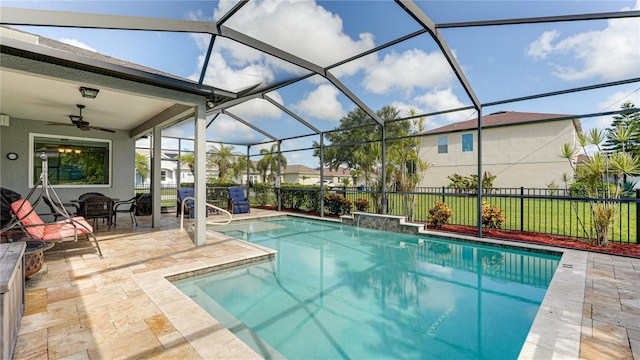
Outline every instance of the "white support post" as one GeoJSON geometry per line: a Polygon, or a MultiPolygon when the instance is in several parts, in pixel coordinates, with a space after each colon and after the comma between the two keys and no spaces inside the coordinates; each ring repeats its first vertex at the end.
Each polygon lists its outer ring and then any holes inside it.
{"type": "Polygon", "coordinates": [[[152,188],[152,228],[160,227],[161,221],[161,189],[162,185],[161,182],[162,136],[162,128],[158,126],[153,128],[152,159],[151,190],[152,188]]]}
{"type": "Polygon", "coordinates": [[[195,141],[194,164],[195,169],[194,184],[195,206],[195,219],[194,240],[195,246],[201,246],[206,244],[206,156],[206,102],[204,98],[201,102],[195,109],[194,130],[195,128],[195,141]]]}

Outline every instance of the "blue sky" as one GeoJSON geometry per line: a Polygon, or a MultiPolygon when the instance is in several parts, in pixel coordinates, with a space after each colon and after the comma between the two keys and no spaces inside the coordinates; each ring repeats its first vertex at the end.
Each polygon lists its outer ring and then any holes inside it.
{"type": "MultiPolygon", "coordinates": [[[[456,57],[480,101],[487,102],[631,78],[640,77],[640,18],[475,28],[442,29],[441,33],[456,57]]],[[[420,29],[417,23],[392,1],[250,1],[225,25],[319,65],[326,66],[420,29]]],[[[405,114],[410,109],[426,113],[465,106],[471,103],[433,41],[426,34],[330,70],[374,111],[385,105],[395,105],[405,114]]],[[[26,30],[112,56],[192,79],[199,77],[210,35],[30,27],[26,30]]],[[[416,1],[436,23],[633,10],[640,10],[640,1],[416,1]]],[[[230,41],[218,38],[205,77],[206,84],[232,90],[254,85],[263,86],[298,76],[308,72],[230,41]]],[[[197,20],[215,20],[235,2],[181,1],[3,1],[3,6],[197,20]]],[[[340,118],[356,106],[319,75],[294,85],[271,93],[270,97],[323,131],[337,126],[340,118]]],[[[640,83],[485,108],[484,115],[503,110],[566,114],[585,114],[618,109],[625,100],[640,105],[640,83]]],[[[286,114],[264,101],[255,101],[228,110],[280,138],[311,132],[286,114]]],[[[209,130],[211,138],[240,143],[263,141],[265,136],[221,115],[209,130]]],[[[432,128],[473,118],[474,112],[466,111],[427,119],[428,128],[432,128]]],[[[310,152],[288,154],[290,163],[317,167],[317,160],[310,157],[310,152]]],[[[583,119],[583,128],[606,127],[612,122],[610,118],[583,119]]],[[[308,147],[316,137],[286,141],[282,148],[308,147]]],[[[190,136],[190,124],[170,130],[166,134],[190,136]]]]}

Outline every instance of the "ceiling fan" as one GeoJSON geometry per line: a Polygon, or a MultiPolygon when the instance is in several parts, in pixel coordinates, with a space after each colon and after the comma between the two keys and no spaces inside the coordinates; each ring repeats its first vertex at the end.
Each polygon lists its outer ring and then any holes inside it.
{"type": "Polygon", "coordinates": [[[89,122],[85,121],[82,115],[82,111],[85,107],[85,105],[77,104],[79,111],[79,115],[69,115],[70,121],[71,119],[71,124],[66,123],[54,122],[48,122],[48,125],[65,126],[75,126],[79,129],[83,131],[88,131],[93,129],[113,133],[116,131],[110,129],[99,127],[94,126],[90,126],[89,122]]]}

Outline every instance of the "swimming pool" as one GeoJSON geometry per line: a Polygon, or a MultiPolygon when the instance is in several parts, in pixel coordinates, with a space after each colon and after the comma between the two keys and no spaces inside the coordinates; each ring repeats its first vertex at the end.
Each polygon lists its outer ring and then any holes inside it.
{"type": "Polygon", "coordinates": [[[320,359],[421,358],[508,359],[517,357],[559,261],[559,256],[532,253],[448,241],[441,239],[370,230],[321,221],[295,218],[236,223],[214,229],[234,237],[278,250],[275,260],[178,281],[174,283],[239,337],[265,358],[320,359]]]}

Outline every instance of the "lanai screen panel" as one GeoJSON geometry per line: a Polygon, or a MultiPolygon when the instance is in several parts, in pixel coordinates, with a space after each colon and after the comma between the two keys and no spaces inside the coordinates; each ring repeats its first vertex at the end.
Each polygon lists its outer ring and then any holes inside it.
{"type": "MultiPolygon", "coordinates": [[[[259,128],[279,139],[290,137],[302,136],[313,132],[314,131],[272,103],[264,99],[252,99],[241,104],[236,105],[225,110],[225,113],[233,114],[254,126],[259,128]]],[[[276,92],[270,92],[270,98],[282,105],[282,99],[278,98],[276,92]]]]}
{"type": "MultiPolygon", "coordinates": [[[[290,81],[310,73],[310,71],[297,66],[248,46],[224,37],[217,36],[203,80],[203,84],[234,92],[244,92],[249,91],[254,92],[272,86],[290,81]]],[[[209,44],[202,42],[205,52],[209,44]]]]}
{"type": "MultiPolygon", "coordinates": [[[[441,29],[451,48],[456,50],[457,58],[466,70],[467,77],[483,104],[501,100],[563,90],[640,77],[640,49],[637,45],[640,41],[640,19],[636,18],[623,19],[598,20],[586,22],[566,22],[537,24],[492,26],[473,28],[441,29]],[[477,54],[485,54],[480,59],[477,54]]],[[[596,101],[589,95],[581,101],[587,103],[596,101]]]]}
{"type": "MultiPolygon", "coordinates": [[[[312,77],[305,79],[277,90],[277,92],[282,99],[285,106],[291,111],[306,121],[321,132],[333,129],[340,124],[340,120],[352,110],[357,107],[346,95],[328,81],[320,76],[317,75],[312,77]]],[[[375,123],[372,119],[370,123],[375,123]]]]}
{"type": "MultiPolygon", "coordinates": [[[[428,34],[422,34],[333,69],[332,72],[364,102],[374,111],[379,111],[386,106],[396,108],[399,118],[409,117],[412,111],[416,114],[425,114],[459,108],[469,107],[473,105],[440,50],[428,34]],[[343,67],[359,68],[358,73],[350,74],[343,71],[343,67]]],[[[448,122],[464,120],[473,115],[473,109],[440,116],[440,122],[448,122]]]]}
{"type": "Polygon", "coordinates": [[[371,49],[383,43],[417,30],[416,24],[411,24],[410,19],[395,3],[388,1],[277,1],[273,2],[259,1],[250,1],[241,8],[225,25],[298,57],[311,62],[322,67],[326,67],[371,49]]]}

